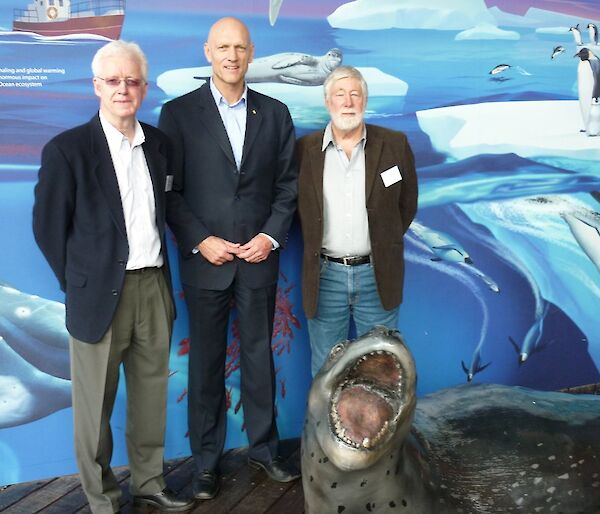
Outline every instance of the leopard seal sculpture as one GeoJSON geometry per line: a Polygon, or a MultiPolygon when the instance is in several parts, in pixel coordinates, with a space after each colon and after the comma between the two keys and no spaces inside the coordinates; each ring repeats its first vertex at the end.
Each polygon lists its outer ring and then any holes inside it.
{"type": "Polygon", "coordinates": [[[302,475],[306,514],[408,513],[412,514],[561,513],[591,514],[600,512],[600,396],[537,391],[513,386],[467,384],[434,393],[417,401],[415,392],[416,376],[414,360],[397,331],[378,327],[361,338],[335,346],[320,372],[315,377],[310,391],[301,447],[302,475]]]}

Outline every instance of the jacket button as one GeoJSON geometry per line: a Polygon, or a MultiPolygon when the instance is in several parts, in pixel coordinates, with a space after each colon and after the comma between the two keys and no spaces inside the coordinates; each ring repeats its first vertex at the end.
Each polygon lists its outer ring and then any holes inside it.
{"type": "Polygon", "coordinates": [[[112,294],[113,296],[117,296],[118,295],[118,291],[116,290],[112,290],[112,294]]]}
{"type": "Polygon", "coordinates": [[[237,202],[238,201],[240,200],[240,196],[239,195],[235,195],[234,198],[237,202]]]}
{"type": "Polygon", "coordinates": [[[125,263],[125,260],[120,260],[119,259],[118,264],[122,266],[125,265],[126,261],[125,263]]]}

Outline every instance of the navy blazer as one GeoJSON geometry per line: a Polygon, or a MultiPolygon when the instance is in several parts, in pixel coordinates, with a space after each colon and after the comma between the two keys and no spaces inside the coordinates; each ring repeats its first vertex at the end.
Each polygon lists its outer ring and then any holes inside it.
{"type": "Polygon", "coordinates": [[[178,242],[181,258],[181,277],[184,284],[204,289],[223,290],[228,287],[236,276],[250,288],[262,288],[277,282],[279,252],[273,251],[264,262],[250,264],[237,258],[220,266],[213,265],[192,249],[209,236],[214,235],[235,243],[244,244],[261,232],[268,234],[284,246],[296,207],[297,185],[297,168],[295,156],[295,136],[292,121],[287,107],[279,101],[248,89],[246,130],[241,165],[238,171],[226,131],[208,83],[200,88],[165,104],[161,112],[159,127],[171,138],[172,146],[174,184],[173,191],[167,194],[167,221],[178,242]]]}
{"type": "MultiPolygon", "coordinates": [[[[47,143],[43,149],[33,211],[33,228],[35,239],[57,278],[65,296],[67,328],[72,337],[90,343],[98,342],[110,326],[121,294],[129,252],[123,209],[117,179],[108,145],[98,114],[87,123],[63,132],[47,143]]],[[[164,134],[152,126],[141,123],[146,138],[143,147],[153,185],[156,210],[156,224],[159,232],[165,264],[163,268],[169,289],[171,285],[165,236],[165,187],[168,169],[168,144],[164,134]]]]}

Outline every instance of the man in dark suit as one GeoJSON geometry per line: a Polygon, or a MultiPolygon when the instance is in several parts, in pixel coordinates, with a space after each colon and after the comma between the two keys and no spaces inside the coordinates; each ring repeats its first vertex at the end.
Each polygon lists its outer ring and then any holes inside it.
{"type": "Polygon", "coordinates": [[[311,367],[313,376],[321,369],[333,345],[347,338],[352,317],[359,336],[376,325],[396,326],[402,295],[404,270],[403,249],[403,236],[415,216],[417,207],[417,181],[413,155],[406,137],[403,133],[363,123],[368,96],[367,85],[359,71],[353,67],[342,66],[333,71],[324,82],[325,102],[332,120],[325,129],[305,136],[297,142],[300,168],[298,205],[304,242],[303,273],[303,304],[307,319],[312,352],[311,367]]]}
{"type": "Polygon", "coordinates": [[[166,486],[162,475],[164,445],[169,349],[172,323],[175,315],[165,240],[165,190],[169,185],[166,137],[155,128],[137,121],[136,114],[147,91],[147,62],[140,48],[134,43],[115,40],[98,50],[92,63],[94,91],[100,100],[100,112],[87,123],[58,135],[44,147],[33,212],[33,226],[35,238],[65,293],[67,328],[70,334],[71,374],[76,458],[84,491],[94,514],[110,514],[119,511],[120,486],[111,470],[112,442],[110,419],[118,384],[120,363],[124,366],[127,389],[127,416],[126,437],[130,470],[130,488],[134,505],[156,507],[162,512],[182,512],[190,509],[194,502],[177,499],[166,486]]]}
{"type": "Polygon", "coordinates": [[[159,126],[172,139],[174,160],[174,187],[168,198],[167,222],[176,236],[180,252],[181,276],[190,319],[188,414],[190,444],[197,471],[192,482],[195,499],[210,499],[219,491],[218,463],[224,446],[227,410],[224,376],[230,303],[235,302],[239,325],[241,357],[241,396],[249,445],[249,464],[265,470],[272,479],[284,482],[298,478],[300,474],[278,458],[278,434],[274,411],[275,385],[271,341],[279,263],[279,249],[285,242],[296,205],[297,171],[294,154],[295,138],[291,118],[285,104],[246,88],[244,78],[254,50],[247,27],[237,18],[224,18],[213,24],[204,48],[206,58],[212,65],[212,78],[199,89],[167,103],[162,109],[159,126]]]}

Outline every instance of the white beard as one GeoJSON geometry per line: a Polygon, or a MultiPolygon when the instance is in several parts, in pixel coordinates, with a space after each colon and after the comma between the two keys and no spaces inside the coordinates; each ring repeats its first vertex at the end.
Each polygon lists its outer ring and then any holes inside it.
{"type": "Polygon", "coordinates": [[[335,115],[330,113],[333,125],[339,130],[344,132],[351,131],[359,127],[363,122],[364,117],[362,113],[358,113],[352,117],[345,117],[342,115],[335,115]]]}

